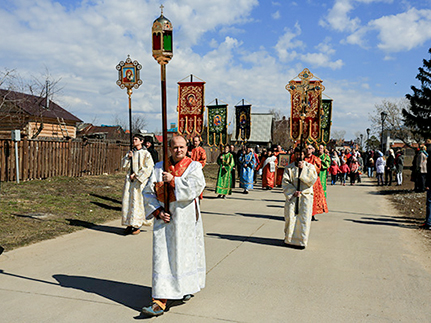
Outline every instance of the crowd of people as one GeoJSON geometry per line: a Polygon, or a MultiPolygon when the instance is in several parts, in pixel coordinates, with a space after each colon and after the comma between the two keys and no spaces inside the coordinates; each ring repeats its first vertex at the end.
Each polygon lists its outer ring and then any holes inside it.
{"type": "MultiPolygon", "coordinates": [[[[168,300],[180,300],[187,301],[205,286],[205,259],[203,229],[200,207],[200,202],[206,184],[203,170],[207,162],[207,157],[198,135],[188,141],[182,136],[173,137],[169,142],[170,156],[167,167],[160,162],[151,137],[144,137],[137,133],[133,138],[133,149],[123,157],[123,166],[127,170],[123,193],[122,216],[122,224],[126,227],[125,234],[138,235],[142,225],[153,225],[153,260],[152,303],[141,311],[147,316],[157,316],[163,314],[166,309],[168,300]]],[[[361,177],[365,172],[371,178],[376,173],[377,185],[391,185],[394,176],[397,184],[401,185],[403,180],[402,173],[404,165],[403,152],[399,150],[395,152],[391,149],[385,155],[378,150],[361,153],[355,149],[329,150],[321,144],[317,149],[309,143],[302,149],[298,147],[284,151],[280,145],[275,145],[269,148],[243,146],[238,149],[232,145],[220,146],[220,154],[216,160],[219,167],[215,192],[218,198],[226,199],[236,185],[236,176],[243,194],[248,194],[255,186],[260,176],[263,191],[281,187],[285,197],[284,215],[285,219],[285,244],[303,250],[307,245],[312,220],[317,221],[316,215],[328,212],[326,197],[327,182],[334,186],[338,182],[344,186],[349,179],[351,186],[361,182],[361,177]]],[[[430,188],[431,184],[427,150],[422,146],[418,151],[413,162],[413,177],[416,191],[427,191],[427,211],[425,228],[431,228],[430,204],[431,200],[430,188]]]]}

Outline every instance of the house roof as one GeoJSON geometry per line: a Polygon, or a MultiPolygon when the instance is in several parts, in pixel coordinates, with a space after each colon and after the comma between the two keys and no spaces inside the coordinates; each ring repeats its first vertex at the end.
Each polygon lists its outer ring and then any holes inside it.
{"type": "Polygon", "coordinates": [[[125,132],[122,128],[121,126],[95,126],[90,124],[86,126],[86,127],[79,131],[79,136],[89,136],[97,134],[104,134],[106,135],[106,139],[127,139],[127,136],[125,132]]]}
{"type": "Polygon", "coordinates": [[[31,116],[43,117],[50,118],[62,118],[66,121],[79,122],[83,121],[69,112],[62,108],[57,104],[49,99],[49,109],[45,108],[46,104],[46,98],[28,94],[12,91],[8,90],[0,89],[0,97],[12,103],[18,107],[24,112],[31,116]]]}
{"type": "MultiPolygon", "coordinates": [[[[250,137],[247,142],[263,142],[268,143],[272,141],[272,128],[274,115],[270,113],[251,113],[251,128],[250,137]]],[[[234,123],[233,131],[234,137],[236,132],[236,123],[234,123]]]]}

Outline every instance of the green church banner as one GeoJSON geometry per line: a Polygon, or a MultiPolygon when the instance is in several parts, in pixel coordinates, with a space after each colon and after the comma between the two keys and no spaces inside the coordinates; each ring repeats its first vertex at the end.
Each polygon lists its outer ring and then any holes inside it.
{"type": "Polygon", "coordinates": [[[207,125],[208,129],[208,138],[207,142],[209,146],[227,145],[227,111],[228,105],[224,104],[218,105],[207,105],[208,121],[207,125]]]}

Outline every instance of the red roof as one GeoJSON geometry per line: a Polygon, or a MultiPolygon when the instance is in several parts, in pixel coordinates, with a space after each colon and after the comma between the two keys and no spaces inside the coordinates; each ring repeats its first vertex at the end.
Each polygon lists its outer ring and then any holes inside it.
{"type": "Polygon", "coordinates": [[[6,101],[11,102],[21,110],[29,115],[33,116],[51,118],[63,118],[65,121],[82,122],[82,120],[78,118],[55,103],[49,99],[49,106],[50,107],[46,108],[46,98],[28,94],[12,91],[8,90],[0,89],[0,97],[5,99],[6,101]]]}
{"type": "Polygon", "coordinates": [[[163,141],[163,136],[161,135],[155,135],[155,136],[159,143],[162,143],[163,141]]]}

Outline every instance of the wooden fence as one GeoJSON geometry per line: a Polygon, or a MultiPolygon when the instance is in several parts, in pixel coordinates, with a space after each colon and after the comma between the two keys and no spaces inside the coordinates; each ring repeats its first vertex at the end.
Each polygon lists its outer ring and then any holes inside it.
{"type": "MultiPolygon", "coordinates": [[[[130,148],[127,144],[103,142],[94,142],[77,140],[59,141],[50,141],[30,140],[24,139],[18,143],[19,168],[20,180],[24,180],[40,179],[57,176],[65,176],[76,177],[87,175],[113,174],[121,169],[121,162],[122,158],[130,148]]],[[[15,143],[10,140],[0,140],[0,181],[16,181],[15,143]]]]}

